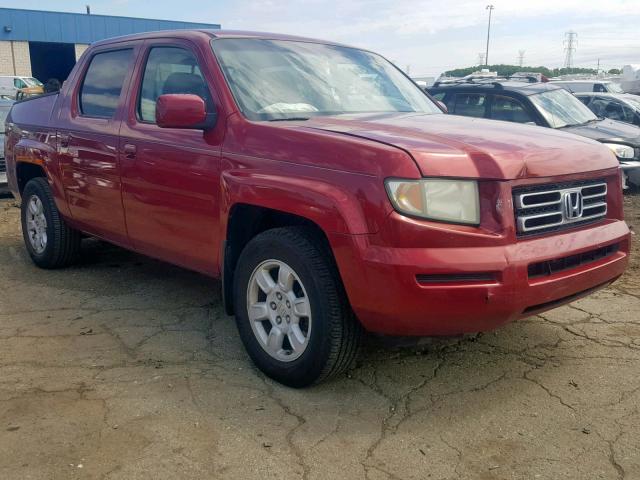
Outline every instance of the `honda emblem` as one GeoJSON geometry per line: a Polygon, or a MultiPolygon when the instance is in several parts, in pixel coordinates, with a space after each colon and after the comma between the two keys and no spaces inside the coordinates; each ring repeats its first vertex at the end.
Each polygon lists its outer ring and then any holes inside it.
{"type": "Polygon", "coordinates": [[[581,191],[568,191],[563,193],[562,203],[564,212],[564,216],[566,220],[574,220],[582,217],[583,213],[583,197],[581,191]]]}

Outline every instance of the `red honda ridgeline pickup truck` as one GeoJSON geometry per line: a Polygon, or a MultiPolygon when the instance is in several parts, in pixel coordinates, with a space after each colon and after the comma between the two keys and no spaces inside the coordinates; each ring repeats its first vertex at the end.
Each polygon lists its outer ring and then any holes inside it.
{"type": "Polygon", "coordinates": [[[74,261],[84,234],[221,279],[226,310],[236,316],[239,333],[253,361],[266,374],[289,386],[302,387],[340,372],[353,361],[363,330],[394,335],[447,335],[481,331],[561,305],[611,283],[622,274],[628,262],[630,235],[623,218],[619,164],[609,149],[593,141],[539,127],[445,115],[437,104],[393,65],[375,53],[330,43],[278,35],[217,31],[176,31],[130,36],[97,42],[82,57],[59,93],[17,103],[9,114],[6,150],[10,187],[22,205],[22,224],[26,247],[33,261],[42,268],[59,268],[74,261]]]}

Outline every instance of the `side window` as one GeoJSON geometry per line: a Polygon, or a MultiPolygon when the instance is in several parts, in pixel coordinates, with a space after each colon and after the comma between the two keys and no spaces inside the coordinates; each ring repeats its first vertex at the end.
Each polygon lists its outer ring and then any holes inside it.
{"type": "Polygon", "coordinates": [[[533,120],[521,102],[513,98],[500,95],[494,95],[491,107],[491,119],[522,123],[533,122],[533,120]]]}
{"type": "Polygon", "coordinates": [[[138,107],[138,115],[140,120],[147,122],[155,123],[156,117],[156,103],[159,96],[165,94],[192,94],[200,96],[209,105],[211,100],[209,92],[196,58],[190,51],[176,47],[156,47],[151,49],[146,64],[140,92],[138,107]]]}
{"type": "Polygon", "coordinates": [[[589,107],[596,116],[601,117],[606,117],[606,111],[609,104],[610,100],[605,98],[599,97],[595,97],[590,101],[589,107]]]}
{"type": "Polygon", "coordinates": [[[95,54],[91,60],[82,84],[79,97],[79,104],[81,113],[88,116],[108,118],[112,117],[116,111],[125,78],[130,69],[130,65],[133,55],[132,48],[95,54]]]}
{"type": "Polygon", "coordinates": [[[602,84],[597,83],[593,85],[593,91],[596,92],[602,93],[607,91],[605,86],[602,84]]]}
{"type": "Polygon", "coordinates": [[[24,81],[18,78],[15,78],[14,81],[14,87],[20,89],[26,88],[26,85],[24,81]]]}
{"type": "Polygon", "coordinates": [[[446,92],[439,92],[431,95],[431,96],[437,100],[441,101],[444,99],[446,92]]]}
{"type": "Polygon", "coordinates": [[[633,123],[635,115],[632,109],[620,102],[614,101],[610,101],[606,106],[605,112],[604,116],[611,119],[631,123],[633,123]]]}
{"type": "MultiPolygon", "coordinates": [[[[457,93],[455,97],[455,107],[453,110],[453,114],[474,117],[485,117],[485,110],[486,94],[467,93],[457,93]]],[[[448,109],[452,107],[447,104],[448,109]]]]}

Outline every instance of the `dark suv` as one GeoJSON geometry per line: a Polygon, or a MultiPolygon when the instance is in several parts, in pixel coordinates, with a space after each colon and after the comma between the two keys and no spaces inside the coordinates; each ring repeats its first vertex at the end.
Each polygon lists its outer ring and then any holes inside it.
{"type": "Polygon", "coordinates": [[[599,118],[570,93],[561,87],[544,83],[530,83],[505,79],[489,79],[483,78],[447,83],[436,83],[427,91],[434,97],[445,104],[450,114],[531,124],[558,129],[600,141],[611,149],[619,160],[626,182],[640,188],[640,127],[608,119],[599,118]]]}

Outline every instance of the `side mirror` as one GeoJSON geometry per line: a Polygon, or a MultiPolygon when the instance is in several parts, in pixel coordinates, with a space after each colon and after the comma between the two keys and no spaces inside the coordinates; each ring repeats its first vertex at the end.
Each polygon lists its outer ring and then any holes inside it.
{"type": "Polygon", "coordinates": [[[445,103],[439,100],[436,100],[436,101],[439,106],[444,112],[444,113],[448,113],[448,108],[445,103]]]}
{"type": "Polygon", "coordinates": [[[196,129],[205,130],[212,128],[216,122],[216,112],[207,113],[205,101],[199,96],[191,94],[166,94],[158,97],[156,105],[156,122],[159,127],[164,128],[196,129]]]}

